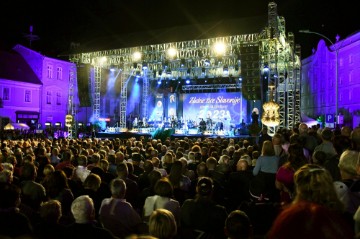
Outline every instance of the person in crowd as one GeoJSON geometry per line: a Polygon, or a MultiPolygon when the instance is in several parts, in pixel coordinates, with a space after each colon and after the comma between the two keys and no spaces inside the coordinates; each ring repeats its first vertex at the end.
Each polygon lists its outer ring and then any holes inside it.
{"type": "Polygon", "coordinates": [[[345,150],[340,157],[339,164],[339,168],[341,177],[341,181],[335,181],[334,184],[338,195],[340,199],[345,205],[345,210],[352,218],[360,205],[360,182],[358,172],[358,162],[360,155],[359,151],[351,150],[345,150]],[[353,193],[358,194],[359,199],[358,201],[352,200],[346,190],[350,190],[352,194],[353,193]]]}
{"type": "Polygon", "coordinates": [[[86,156],[84,155],[79,155],[77,159],[77,161],[78,165],[75,168],[74,177],[78,179],[83,183],[88,175],[92,172],[88,169],[87,168],[88,161],[86,156]]]}
{"type": "Polygon", "coordinates": [[[144,172],[139,175],[138,180],[138,187],[141,192],[144,188],[150,186],[150,181],[148,176],[150,172],[152,172],[154,170],[154,166],[151,160],[145,160],[144,165],[143,163],[144,172]]]}
{"type": "Polygon", "coordinates": [[[110,186],[111,191],[112,195],[111,198],[106,198],[102,201],[99,212],[99,218],[100,222],[104,227],[112,232],[116,236],[120,238],[124,238],[129,235],[134,234],[140,234],[146,232],[145,227],[142,227],[143,224],[141,218],[135,209],[131,205],[130,203],[126,202],[125,196],[126,192],[126,185],[123,179],[116,178],[111,181],[110,186]]]}
{"type": "Polygon", "coordinates": [[[279,193],[275,186],[276,173],[278,169],[279,161],[279,157],[275,155],[274,148],[272,142],[267,140],[263,144],[261,156],[257,160],[255,167],[253,169],[253,175],[256,176],[252,179],[250,190],[253,197],[260,199],[263,197],[269,198],[269,200],[275,201],[279,201],[279,193]]]}
{"type": "Polygon", "coordinates": [[[49,239],[47,238],[59,239],[63,238],[64,234],[63,236],[65,226],[59,222],[62,216],[62,211],[61,202],[57,200],[49,200],[41,205],[40,211],[40,215],[41,221],[35,226],[34,231],[34,235],[39,239],[49,239]]]}
{"type": "Polygon", "coordinates": [[[162,177],[166,177],[167,175],[167,171],[163,168],[160,166],[160,159],[157,157],[152,157],[152,159],[151,160],[154,166],[154,170],[156,170],[160,172],[162,176],[162,177]]]}
{"type": "Polygon", "coordinates": [[[36,212],[38,211],[42,202],[46,201],[46,191],[43,185],[35,181],[37,174],[37,170],[36,166],[32,163],[25,163],[22,169],[21,176],[21,181],[20,186],[21,184],[22,198],[22,202],[31,208],[36,212]]]}
{"type": "Polygon", "coordinates": [[[71,206],[71,211],[73,215],[75,222],[65,228],[64,233],[64,238],[71,239],[85,238],[90,239],[100,239],[98,238],[107,239],[112,239],[117,238],[108,230],[103,228],[96,223],[95,216],[95,209],[93,201],[88,195],[83,195],[76,198],[73,202],[71,206]]]}
{"type": "Polygon", "coordinates": [[[93,204],[95,208],[95,213],[96,219],[98,218],[98,214],[102,200],[105,198],[104,196],[98,193],[101,183],[101,178],[99,175],[92,173],[90,173],[88,177],[85,180],[83,185],[83,189],[80,193],[80,195],[88,195],[92,200],[93,204]]]}
{"type": "Polygon", "coordinates": [[[55,170],[61,170],[65,167],[70,167],[74,168],[74,166],[72,162],[74,158],[74,156],[71,150],[67,149],[62,153],[61,162],[59,163],[55,166],[55,170]]]}
{"type": "Polygon", "coordinates": [[[61,203],[62,215],[65,217],[70,217],[71,213],[70,208],[72,203],[74,199],[74,196],[72,192],[69,187],[65,173],[61,170],[56,170],[48,176],[46,180],[44,181],[43,186],[45,187],[47,198],[50,200],[57,200],[61,203]]]}
{"type": "Polygon", "coordinates": [[[140,209],[138,203],[139,202],[138,199],[139,191],[137,182],[136,182],[128,177],[129,173],[127,163],[124,162],[117,165],[117,178],[124,180],[126,185],[126,189],[125,199],[137,210],[139,210],[140,209]]]}
{"type": "Polygon", "coordinates": [[[186,238],[190,238],[195,237],[198,232],[206,234],[210,238],[216,238],[218,239],[225,238],[224,229],[225,221],[228,215],[225,207],[217,204],[212,200],[213,188],[213,180],[208,177],[203,177],[198,180],[197,187],[196,189],[197,193],[195,199],[187,199],[183,204],[181,208],[181,225],[183,236],[186,238]]]}
{"type": "Polygon", "coordinates": [[[294,143],[290,145],[288,149],[288,161],[277,170],[276,177],[275,186],[280,192],[280,203],[285,204],[290,203],[293,197],[294,191],[294,175],[296,170],[307,163],[307,159],[303,153],[303,147],[299,144],[294,143]]]}
{"type": "Polygon", "coordinates": [[[191,181],[188,177],[183,174],[183,166],[181,162],[182,161],[175,161],[172,166],[169,174],[167,177],[172,185],[174,189],[174,196],[181,204],[188,196],[188,195],[191,185],[191,181]]]}
{"type": "Polygon", "coordinates": [[[321,136],[322,142],[318,145],[315,147],[314,152],[319,150],[325,152],[327,156],[327,158],[335,157],[337,154],[337,152],[332,142],[334,135],[331,129],[329,128],[324,128],[321,132],[321,136]]]}
{"type": "Polygon", "coordinates": [[[28,237],[32,234],[33,230],[30,220],[27,216],[20,212],[19,207],[21,202],[20,197],[21,191],[19,187],[13,184],[4,183],[0,183],[0,237],[11,238],[15,238],[23,236],[25,237],[28,236],[28,237]]]}
{"type": "Polygon", "coordinates": [[[249,190],[251,181],[253,177],[252,171],[249,169],[249,165],[247,161],[245,160],[240,159],[237,163],[236,171],[230,173],[228,181],[226,185],[226,189],[227,193],[231,206],[231,210],[233,210],[237,208],[243,201],[249,201],[250,199],[250,195],[249,190]]]}
{"type": "Polygon", "coordinates": [[[179,225],[180,219],[180,204],[177,200],[173,199],[174,197],[173,187],[170,181],[166,178],[162,178],[157,181],[154,188],[155,195],[147,197],[145,201],[143,211],[143,215],[144,221],[148,222],[150,216],[153,211],[158,208],[163,208],[168,210],[172,212],[175,218],[179,225]]]}
{"type": "Polygon", "coordinates": [[[294,176],[295,190],[295,197],[292,203],[278,215],[266,236],[269,239],[280,239],[295,238],[293,239],[314,238],[334,239],[341,238],[354,238],[354,230],[345,218],[343,214],[344,210],[344,206],[337,196],[330,173],[325,169],[317,165],[311,164],[306,164],[296,171],[294,176]],[[307,223],[298,223],[305,221],[307,223]]]}
{"type": "Polygon", "coordinates": [[[253,230],[250,219],[249,218],[246,213],[240,210],[233,210],[228,216],[225,222],[225,226],[224,230],[226,235],[228,239],[252,239],[253,237],[253,230]]]}
{"type": "Polygon", "coordinates": [[[173,239],[177,238],[177,224],[174,216],[171,211],[164,209],[155,209],[151,214],[149,221],[149,231],[150,235],[154,236],[159,239],[173,239]]]}

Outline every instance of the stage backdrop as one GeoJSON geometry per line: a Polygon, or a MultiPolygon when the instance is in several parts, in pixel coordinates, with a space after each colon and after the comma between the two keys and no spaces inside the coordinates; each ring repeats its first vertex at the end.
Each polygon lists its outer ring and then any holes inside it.
{"type": "Polygon", "coordinates": [[[224,92],[222,93],[203,93],[183,94],[183,115],[186,120],[191,120],[197,122],[202,118],[205,120],[209,118],[214,122],[220,121],[225,123],[226,122],[233,124],[239,124],[241,120],[246,118],[246,108],[247,110],[246,101],[242,96],[240,92],[224,92]]]}

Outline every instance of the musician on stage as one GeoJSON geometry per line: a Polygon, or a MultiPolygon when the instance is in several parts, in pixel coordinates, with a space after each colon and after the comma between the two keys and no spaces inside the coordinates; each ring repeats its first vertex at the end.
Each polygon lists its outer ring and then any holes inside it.
{"type": "Polygon", "coordinates": [[[201,133],[205,133],[204,132],[206,129],[206,123],[202,117],[201,120],[199,124],[199,128],[201,132],[201,133]]]}

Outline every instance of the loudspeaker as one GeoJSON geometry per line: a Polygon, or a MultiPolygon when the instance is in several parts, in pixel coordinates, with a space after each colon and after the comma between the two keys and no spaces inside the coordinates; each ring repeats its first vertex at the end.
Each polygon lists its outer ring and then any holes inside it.
{"type": "Polygon", "coordinates": [[[91,65],[89,64],[79,64],[77,67],[77,76],[78,92],[80,104],[80,107],[87,107],[91,106],[90,84],[91,65]]]}
{"type": "Polygon", "coordinates": [[[242,91],[243,97],[249,100],[261,100],[261,76],[259,66],[259,47],[256,43],[252,45],[241,45],[240,48],[241,73],[242,79],[242,91]]]}

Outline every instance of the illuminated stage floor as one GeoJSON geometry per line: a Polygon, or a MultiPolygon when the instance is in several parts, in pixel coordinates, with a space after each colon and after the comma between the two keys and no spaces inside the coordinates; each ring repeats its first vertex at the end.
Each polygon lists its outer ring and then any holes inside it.
{"type": "Polygon", "coordinates": [[[115,138],[126,139],[134,137],[138,140],[142,137],[149,138],[154,138],[154,139],[170,137],[171,139],[180,138],[178,139],[189,138],[202,138],[200,139],[209,138],[232,138],[237,139],[252,138],[256,138],[250,136],[246,134],[242,134],[236,133],[238,134],[220,132],[210,131],[205,131],[204,133],[200,133],[197,129],[191,129],[187,131],[175,129],[161,129],[153,130],[146,128],[141,129],[123,132],[98,132],[94,134],[98,138],[106,138],[111,139],[115,138]]]}

